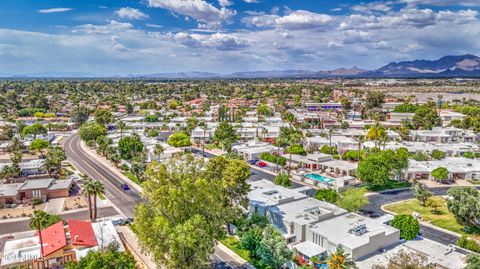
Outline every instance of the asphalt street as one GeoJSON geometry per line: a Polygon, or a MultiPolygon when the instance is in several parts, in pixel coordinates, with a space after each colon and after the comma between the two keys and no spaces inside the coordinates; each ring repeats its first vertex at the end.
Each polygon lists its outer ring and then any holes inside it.
{"type": "Polygon", "coordinates": [[[142,200],[138,191],[133,188],[127,191],[122,190],[120,186],[122,184],[129,184],[125,182],[112,172],[111,168],[91,158],[89,154],[84,151],[81,146],[81,141],[78,134],[74,133],[64,141],[64,146],[68,160],[73,164],[84,174],[95,180],[103,182],[105,189],[105,195],[119,211],[128,217],[133,217],[134,207],[142,200]]]}
{"type": "MultiPolygon", "coordinates": [[[[414,193],[410,190],[406,190],[396,191],[391,191],[375,194],[368,196],[369,204],[363,208],[360,213],[374,218],[387,214],[381,210],[381,206],[392,203],[408,199],[414,198],[414,193]]],[[[447,245],[451,244],[455,244],[459,237],[444,232],[437,229],[434,229],[424,225],[421,225],[422,236],[437,242],[447,245]]],[[[441,195],[445,195],[450,187],[440,187],[436,188],[430,188],[429,191],[433,192],[435,196],[441,195]]],[[[480,190],[480,186],[476,188],[480,190]]]]}
{"type": "MultiPolygon", "coordinates": [[[[0,235],[15,233],[20,232],[30,231],[31,229],[29,226],[29,219],[25,220],[21,220],[17,221],[7,222],[0,223],[0,235]]],[[[58,215],[64,220],[75,219],[80,220],[84,220],[89,219],[89,210],[82,210],[82,211],[58,215]]],[[[99,208],[97,213],[98,213],[99,218],[108,217],[118,215],[118,212],[112,207],[106,207],[104,208],[99,208]]]]}

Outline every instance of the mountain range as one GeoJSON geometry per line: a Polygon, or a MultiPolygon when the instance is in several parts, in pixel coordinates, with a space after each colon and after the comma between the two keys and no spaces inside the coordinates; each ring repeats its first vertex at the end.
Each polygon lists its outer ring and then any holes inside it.
{"type": "Polygon", "coordinates": [[[165,73],[135,76],[141,78],[178,78],[182,79],[203,78],[268,78],[333,78],[337,77],[356,78],[433,78],[437,77],[441,78],[456,77],[480,77],[480,57],[470,54],[457,56],[445,56],[436,60],[418,60],[397,62],[393,62],[374,70],[367,70],[359,68],[355,66],[350,68],[342,68],[325,71],[299,70],[284,70],[254,71],[238,72],[227,74],[222,74],[199,72],[165,73]]]}
{"type": "MultiPolygon", "coordinates": [[[[480,78],[480,57],[469,54],[457,56],[445,56],[436,60],[420,60],[393,62],[374,70],[367,70],[354,66],[350,68],[342,68],[324,71],[300,70],[280,70],[258,71],[249,71],[224,74],[205,72],[189,72],[159,73],[140,75],[130,75],[123,78],[158,79],[208,79],[225,78],[242,79],[265,78],[442,78],[465,77],[475,77],[480,78]]],[[[89,77],[93,78],[98,76],[88,73],[76,73],[55,72],[51,73],[44,73],[28,74],[21,76],[12,76],[0,73],[0,77],[16,77],[20,78],[37,77],[50,77],[54,78],[59,77],[89,77]]],[[[120,75],[115,78],[122,78],[120,75]]]]}

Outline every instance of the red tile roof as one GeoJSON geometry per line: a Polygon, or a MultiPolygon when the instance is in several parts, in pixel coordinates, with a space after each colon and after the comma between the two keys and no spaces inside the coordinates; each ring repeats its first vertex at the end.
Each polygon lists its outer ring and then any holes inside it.
{"type": "Polygon", "coordinates": [[[90,222],[88,221],[72,220],[68,220],[68,223],[71,237],[72,245],[77,245],[93,247],[98,245],[95,234],[90,222]]]}
{"type": "Polygon", "coordinates": [[[46,256],[68,245],[67,244],[64,227],[63,221],[59,221],[59,222],[46,228],[41,231],[41,235],[43,246],[42,245],[43,255],[46,256]]]}

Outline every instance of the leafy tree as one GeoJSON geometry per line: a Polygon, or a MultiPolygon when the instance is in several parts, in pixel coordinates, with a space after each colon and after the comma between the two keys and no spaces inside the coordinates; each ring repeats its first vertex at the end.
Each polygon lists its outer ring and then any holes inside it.
{"type": "Polygon", "coordinates": [[[366,135],[366,138],[375,142],[375,146],[377,149],[378,145],[378,142],[383,140],[386,139],[387,135],[385,128],[379,123],[378,122],[376,123],[370,127],[366,135]]]}
{"type": "Polygon", "coordinates": [[[431,173],[431,174],[435,179],[439,181],[447,179],[449,176],[449,172],[447,168],[443,167],[436,167],[431,173]]]}
{"type": "Polygon", "coordinates": [[[380,108],[384,101],[385,96],[383,92],[370,91],[369,93],[368,91],[366,98],[365,105],[367,109],[378,108],[380,108]]]}
{"type": "Polygon", "coordinates": [[[437,266],[429,262],[429,260],[427,256],[418,252],[407,251],[405,250],[401,250],[396,253],[391,255],[388,259],[388,263],[385,265],[374,265],[371,269],[437,269],[437,266]]]}
{"type": "Polygon", "coordinates": [[[267,266],[274,268],[281,268],[287,261],[291,259],[293,255],[292,251],[288,249],[287,245],[285,240],[278,230],[276,230],[273,226],[269,225],[264,228],[263,233],[263,238],[260,245],[256,251],[261,263],[267,266]]]}
{"type": "Polygon", "coordinates": [[[103,126],[107,126],[109,124],[113,121],[113,117],[111,112],[109,111],[111,110],[103,109],[99,109],[94,112],[94,118],[97,123],[103,126]]]}
{"type": "Polygon", "coordinates": [[[420,230],[420,225],[417,219],[410,215],[396,215],[391,222],[391,226],[396,228],[400,230],[400,237],[406,240],[411,240],[413,239],[419,234],[420,230]]]}
{"type": "Polygon", "coordinates": [[[285,149],[285,152],[288,153],[292,154],[303,155],[303,156],[307,155],[307,153],[303,146],[298,144],[293,144],[285,149]]]}
{"type": "Polygon", "coordinates": [[[480,219],[480,192],[476,188],[472,187],[453,187],[448,190],[447,194],[453,198],[447,200],[447,206],[450,212],[452,212],[459,221],[467,225],[476,225],[475,220],[480,219]]]}
{"type": "Polygon", "coordinates": [[[441,201],[437,199],[429,198],[426,202],[426,206],[431,207],[429,208],[433,208],[433,212],[438,212],[438,208],[442,206],[442,202],[441,201]]]}
{"type": "Polygon", "coordinates": [[[399,172],[408,167],[408,155],[404,151],[399,149],[398,151],[388,150],[382,151],[378,153],[371,154],[366,158],[361,161],[358,167],[358,175],[360,179],[364,182],[379,186],[386,184],[394,174],[399,172]]]}
{"type": "Polygon", "coordinates": [[[420,183],[416,183],[412,188],[414,195],[420,202],[423,206],[426,206],[426,202],[429,198],[433,196],[433,193],[427,190],[425,186],[426,185],[424,185],[420,183]]]}
{"type": "Polygon", "coordinates": [[[466,158],[473,159],[475,157],[473,153],[471,152],[465,152],[461,155],[466,158]]]}
{"type": "Polygon", "coordinates": [[[70,115],[72,121],[81,125],[83,125],[88,119],[90,115],[90,111],[86,106],[80,105],[82,106],[77,106],[72,110],[70,115]]]}
{"type": "Polygon", "coordinates": [[[339,195],[335,190],[324,189],[320,189],[318,190],[317,190],[315,198],[319,200],[324,201],[335,204],[338,200],[340,196],[339,195]]]}
{"type": "Polygon", "coordinates": [[[229,152],[230,152],[232,144],[239,139],[239,136],[235,130],[232,125],[231,125],[226,121],[222,121],[216,129],[212,140],[217,143],[218,143],[222,144],[225,149],[229,152]]]}
{"type": "Polygon", "coordinates": [[[82,140],[86,142],[93,141],[95,141],[99,136],[106,135],[106,128],[101,125],[97,123],[87,123],[89,124],[85,124],[80,127],[79,134],[82,140]]]}
{"type": "Polygon", "coordinates": [[[57,172],[60,177],[62,174],[62,165],[61,167],[62,162],[66,160],[66,154],[64,149],[60,146],[50,146],[47,148],[47,152],[45,161],[49,175],[51,175],[52,169],[54,167],[57,172]]]}
{"type": "Polygon", "coordinates": [[[46,228],[63,220],[59,217],[60,216],[54,214],[50,214],[44,211],[40,210],[35,210],[32,216],[29,221],[29,225],[33,230],[37,230],[39,229],[41,230],[46,228]]]}
{"type": "Polygon", "coordinates": [[[107,153],[107,149],[113,144],[113,140],[104,135],[97,137],[96,141],[97,147],[97,152],[103,155],[104,155],[107,153]]]}
{"type": "Polygon", "coordinates": [[[272,111],[267,104],[259,104],[257,107],[257,113],[258,115],[267,116],[271,116],[273,114],[272,111]]]}
{"type": "Polygon", "coordinates": [[[43,151],[49,146],[49,142],[45,140],[41,139],[35,139],[34,142],[33,140],[29,146],[29,148],[30,150],[38,152],[42,157],[43,155],[43,151]]]}
{"type": "Polygon", "coordinates": [[[361,189],[358,189],[350,188],[345,191],[341,193],[340,192],[340,197],[337,202],[338,206],[347,210],[350,212],[355,212],[361,209],[368,204],[368,200],[365,196],[365,190],[361,189]]]}
{"type": "Polygon", "coordinates": [[[446,157],[446,153],[442,151],[436,149],[432,150],[432,151],[431,155],[433,159],[438,159],[436,160],[444,159],[446,157]]]}
{"type": "Polygon", "coordinates": [[[137,134],[132,134],[134,135],[123,137],[118,143],[118,148],[120,155],[122,159],[129,160],[133,158],[138,156],[140,152],[142,152],[144,148],[144,146],[140,138],[137,134]]]}
{"type": "Polygon", "coordinates": [[[78,261],[72,262],[67,263],[65,269],[83,269],[87,268],[110,269],[133,269],[137,268],[136,262],[133,256],[128,252],[122,252],[118,250],[118,245],[112,244],[102,249],[93,251],[89,251],[87,255],[78,261]]]}
{"type": "Polygon", "coordinates": [[[144,249],[149,251],[156,262],[170,268],[207,268],[209,257],[213,252],[214,238],[220,238],[224,233],[222,227],[233,214],[236,209],[225,205],[223,201],[227,201],[227,193],[233,193],[239,186],[223,182],[228,176],[223,177],[223,172],[215,167],[207,168],[202,158],[196,158],[192,155],[182,155],[171,159],[166,163],[153,162],[148,165],[144,175],[143,192],[144,202],[138,205],[135,211],[135,220],[132,227],[144,249]]]}
{"type": "Polygon", "coordinates": [[[441,125],[441,120],[436,110],[435,106],[433,106],[429,104],[425,104],[418,107],[412,119],[412,121],[414,125],[417,129],[432,129],[432,127],[441,125]]]}
{"type": "Polygon", "coordinates": [[[126,129],[128,128],[127,124],[123,121],[118,121],[115,125],[115,129],[117,129],[120,133],[120,138],[123,138],[123,134],[126,129]]]}
{"type": "Polygon", "coordinates": [[[357,268],[355,264],[351,259],[349,256],[349,254],[345,252],[343,248],[340,246],[338,246],[335,251],[331,253],[327,259],[327,262],[328,268],[333,269],[352,269],[357,268]]]}
{"type": "Polygon", "coordinates": [[[242,233],[241,232],[241,237],[239,247],[246,250],[250,251],[251,255],[253,254],[255,256],[263,238],[262,232],[262,228],[258,226],[254,226],[242,233]]]}
{"type": "Polygon", "coordinates": [[[43,134],[47,134],[48,132],[46,128],[43,124],[36,122],[38,123],[34,123],[31,125],[27,126],[23,129],[22,134],[23,136],[32,135],[34,140],[36,139],[37,135],[43,134]]]}
{"type": "Polygon", "coordinates": [[[168,144],[174,147],[186,147],[191,146],[190,136],[187,134],[183,132],[177,132],[171,135],[170,135],[167,141],[168,144]]]}
{"type": "Polygon", "coordinates": [[[292,183],[288,174],[280,172],[275,178],[274,181],[275,184],[280,185],[285,187],[290,188],[292,187],[292,183]]]}
{"type": "Polygon", "coordinates": [[[157,137],[159,134],[160,133],[156,130],[152,130],[148,131],[148,136],[151,137],[157,137]]]}
{"type": "Polygon", "coordinates": [[[327,154],[333,155],[338,154],[337,148],[333,146],[325,145],[323,145],[320,149],[319,151],[322,153],[327,154]]]}
{"type": "Polygon", "coordinates": [[[417,152],[410,157],[416,161],[428,161],[429,158],[427,154],[423,152],[419,151],[420,152],[417,152]]]}
{"type": "Polygon", "coordinates": [[[417,106],[408,102],[405,102],[399,105],[394,108],[394,112],[401,113],[415,113],[417,109],[417,106]]]}
{"type": "Polygon", "coordinates": [[[146,116],[144,120],[146,121],[144,122],[158,122],[159,120],[157,116],[155,115],[149,115],[147,116],[146,116]]]}
{"type": "Polygon", "coordinates": [[[466,269],[476,269],[480,268],[480,255],[478,254],[470,254],[468,255],[467,256],[467,267],[464,268],[466,269]]]}

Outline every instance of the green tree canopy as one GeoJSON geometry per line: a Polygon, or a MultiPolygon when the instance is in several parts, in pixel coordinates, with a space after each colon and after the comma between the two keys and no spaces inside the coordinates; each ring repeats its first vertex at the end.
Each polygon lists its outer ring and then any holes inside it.
{"type": "Polygon", "coordinates": [[[168,268],[207,268],[209,257],[213,251],[214,239],[219,238],[225,233],[222,226],[231,220],[233,216],[239,216],[238,209],[231,204],[243,204],[249,187],[246,181],[250,174],[248,165],[244,161],[236,160],[228,160],[223,157],[213,160],[213,164],[206,164],[203,159],[188,154],[175,157],[166,163],[153,162],[149,164],[144,174],[143,194],[145,202],[136,207],[133,228],[143,247],[151,253],[156,261],[164,265],[168,268]]]}
{"type": "Polygon", "coordinates": [[[93,251],[89,251],[88,254],[79,261],[66,263],[66,269],[128,269],[133,269],[137,268],[135,258],[128,252],[123,252],[118,250],[118,245],[112,244],[103,249],[93,251]]]}
{"type": "Polygon", "coordinates": [[[441,125],[441,120],[438,114],[434,105],[433,106],[429,104],[425,104],[418,107],[413,118],[412,117],[412,122],[417,129],[432,129],[432,127],[441,125]]]}
{"type": "Polygon", "coordinates": [[[432,150],[432,151],[431,155],[433,159],[438,159],[436,160],[444,159],[446,157],[446,153],[437,149],[436,149],[432,150]]]}
{"type": "Polygon", "coordinates": [[[118,143],[118,148],[120,155],[122,159],[129,160],[133,158],[138,156],[143,150],[144,146],[139,136],[135,134],[132,134],[134,135],[123,137],[118,143]]]}
{"type": "Polygon", "coordinates": [[[94,118],[97,123],[103,126],[107,126],[109,124],[113,122],[113,117],[111,112],[109,111],[111,110],[103,109],[99,109],[94,112],[94,118]]]}
{"type": "Polygon", "coordinates": [[[229,152],[233,143],[239,139],[239,136],[231,124],[230,124],[226,121],[222,121],[216,129],[212,140],[217,143],[219,143],[223,145],[225,149],[229,152]]]}
{"type": "Polygon", "coordinates": [[[411,240],[413,239],[419,234],[420,230],[420,225],[417,219],[410,215],[396,215],[390,224],[394,227],[400,230],[400,237],[406,240],[411,240]]]}
{"type": "Polygon", "coordinates": [[[54,214],[50,214],[44,211],[40,210],[35,210],[33,215],[31,219],[30,217],[29,225],[33,230],[37,230],[39,225],[41,230],[50,226],[57,223],[62,220],[59,216],[54,214]]]}
{"type": "Polygon", "coordinates": [[[340,197],[337,202],[338,206],[347,210],[350,212],[355,212],[361,209],[368,204],[368,200],[365,196],[365,190],[361,189],[350,188],[345,191],[341,193],[340,192],[340,197]]]}
{"type": "Polygon", "coordinates": [[[39,152],[42,156],[43,155],[43,151],[49,146],[49,142],[45,140],[41,139],[34,139],[29,146],[29,149],[35,151],[39,152]]]}
{"type": "Polygon", "coordinates": [[[382,151],[378,153],[371,154],[366,158],[361,161],[358,167],[358,175],[360,179],[364,182],[379,186],[383,185],[394,176],[394,174],[399,172],[408,167],[408,155],[404,151],[399,149],[398,151],[388,150],[382,151]]]}
{"type": "Polygon", "coordinates": [[[443,167],[436,167],[431,173],[432,176],[437,180],[444,180],[448,178],[449,174],[449,172],[447,168],[443,167]]]}
{"type": "Polygon", "coordinates": [[[43,124],[36,122],[31,125],[27,126],[23,129],[22,134],[23,136],[32,135],[34,140],[35,138],[36,140],[37,135],[43,134],[47,134],[47,129],[43,124]]]}
{"type": "Polygon", "coordinates": [[[467,225],[476,225],[475,220],[480,219],[480,192],[476,188],[472,187],[453,187],[448,190],[447,194],[453,198],[447,200],[447,206],[450,212],[454,214],[459,221],[467,225]]]}
{"type": "Polygon", "coordinates": [[[99,136],[106,135],[106,128],[101,125],[97,123],[89,123],[81,126],[79,132],[81,139],[87,142],[91,141],[95,141],[99,136]]]}
{"type": "Polygon", "coordinates": [[[282,172],[278,174],[277,175],[274,180],[274,183],[278,185],[284,186],[285,187],[290,188],[292,187],[292,183],[288,174],[286,173],[282,173],[282,172]]]}
{"type": "Polygon", "coordinates": [[[177,132],[171,135],[170,135],[167,141],[168,144],[174,147],[184,147],[191,146],[190,136],[187,134],[183,132],[177,132]]]}

